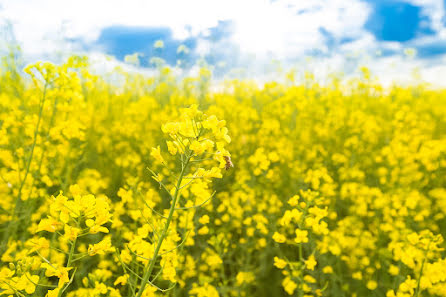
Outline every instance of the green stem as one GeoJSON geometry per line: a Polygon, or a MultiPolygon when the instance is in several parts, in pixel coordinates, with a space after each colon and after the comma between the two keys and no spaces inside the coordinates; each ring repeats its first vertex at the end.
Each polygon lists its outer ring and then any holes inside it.
{"type": "Polygon", "coordinates": [[[75,238],[72,243],[70,251],[69,256],[67,263],[67,268],[70,267],[70,266],[72,262],[72,258],[74,254],[75,250],[75,246],[76,244],[77,238],[75,238]]]}
{"type": "Polygon", "coordinates": [[[428,245],[428,247],[426,253],[421,266],[420,272],[417,283],[416,295],[414,296],[419,297],[420,291],[420,284],[423,271],[425,263],[427,259],[429,251],[430,246],[430,242],[428,245]]]}
{"type": "Polygon", "coordinates": [[[21,199],[22,190],[25,183],[30,170],[30,166],[32,162],[34,151],[36,145],[38,133],[39,132],[40,124],[42,118],[44,105],[46,96],[47,86],[47,82],[45,82],[44,89],[41,101],[38,120],[36,126],[34,133],[33,143],[31,149],[30,155],[27,161],[27,165],[25,175],[20,185],[18,196],[16,202],[16,206],[12,214],[13,218],[17,210],[19,202],[21,199]]]}
{"type": "MultiPolygon", "coordinates": [[[[58,103],[57,96],[54,101],[53,108],[46,135],[45,139],[42,143],[42,150],[38,163],[38,167],[37,172],[40,176],[41,169],[43,164],[43,162],[47,147],[47,143],[50,139],[50,131],[53,125],[57,110],[57,101],[58,103]]],[[[30,219],[32,212],[33,214],[35,206],[31,205],[30,207],[27,207],[27,212],[25,217],[30,219]]],[[[34,178],[31,185],[31,189],[33,189],[36,181],[36,178],[34,178]]],[[[26,235],[25,231],[22,235],[21,240],[24,241],[26,235]]],[[[36,204],[35,201],[34,204],[36,204]]]]}
{"type": "Polygon", "coordinates": [[[169,212],[168,217],[161,235],[159,239],[156,247],[151,261],[148,268],[145,273],[141,282],[141,286],[136,296],[137,297],[141,297],[148,282],[155,266],[155,263],[158,256],[159,251],[164,240],[167,235],[168,230],[174,214],[176,203],[178,199],[181,183],[187,167],[191,156],[188,156],[185,161],[184,166],[182,166],[182,170],[177,182],[177,184],[175,192],[169,212]]]}
{"type": "Polygon", "coordinates": [[[0,252],[3,252],[6,245],[9,239],[10,233],[15,234],[18,226],[15,221],[15,217],[20,207],[21,197],[23,188],[30,170],[31,165],[39,131],[41,119],[42,119],[43,111],[45,102],[48,83],[47,79],[45,79],[45,83],[43,93],[40,102],[39,110],[39,114],[38,118],[34,132],[33,141],[30,154],[27,161],[25,174],[22,180],[21,180],[19,189],[14,208],[11,215],[11,221],[8,222],[7,230],[4,234],[2,241],[2,245],[0,249],[0,252]]]}
{"type": "Polygon", "coordinates": [[[302,243],[300,243],[299,246],[299,259],[302,263],[303,259],[303,252],[302,243]]]}
{"type": "MultiPolygon", "coordinates": [[[[72,243],[68,257],[67,266],[66,266],[67,268],[70,267],[75,250],[75,249],[77,238],[75,238],[72,243]]],[[[66,288],[63,290],[61,289],[58,294],[58,297],[61,297],[66,288]]]]}

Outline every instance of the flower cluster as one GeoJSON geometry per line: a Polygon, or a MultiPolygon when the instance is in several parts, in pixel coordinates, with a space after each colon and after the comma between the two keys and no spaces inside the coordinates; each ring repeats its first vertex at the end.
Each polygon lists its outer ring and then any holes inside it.
{"type": "MultiPolygon", "coordinates": [[[[295,195],[288,200],[288,205],[292,208],[285,211],[283,216],[279,220],[278,230],[272,236],[273,240],[281,246],[286,246],[280,248],[282,257],[274,256],[274,266],[282,270],[285,277],[282,282],[283,289],[290,295],[293,295],[296,289],[305,292],[305,296],[311,296],[310,293],[321,295],[323,290],[315,287],[318,283],[313,272],[318,264],[315,254],[320,254],[316,246],[311,247],[310,238],[315,239],[323,236],[329,233],[325,219],[328,215],[327,207],[323,205],[325,200],[324,198],[320,197],[318,192],[309,190],[307,191],[300,191],[300,195],[295,195]],[[298,257],[294,259],[295,248],[298,250],[298,257]]],[[[332,266],[326,266],[319,270],[326,274],[332,273],[332,266]]]]}
{"type": "MultiPolygon", "coordinates": [[[[444,90],[428,88],[423,84],[383,88],[365,68],[360,77],[342,81],[337,76],[321,85],[309,73],[290,73],[285,84],[278,80],[260,85],[247,80],[212,81],[210,69],[200,68],[198,76],[178,78],[174,70],[155,60],[158,73],[151,77],[117,68],[107,74],[95,75],[84,57],[71,57],[64,64],[38,63],[19,70],[15,54],[1,60],[0,73],[0,295],[48,297],[255,296],[356,296],[421,297],[446,296],[446,255],[444,238],[446,225],[446,103],[444,90]]],[[[136,62],[136,55],[127,60],[136,62]]]]}

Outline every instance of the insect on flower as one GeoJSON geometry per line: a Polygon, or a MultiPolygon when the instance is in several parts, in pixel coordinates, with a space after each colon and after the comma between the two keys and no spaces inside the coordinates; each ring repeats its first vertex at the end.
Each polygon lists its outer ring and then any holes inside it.
{"type": "Polygon", "coordinates": [[[228,170],[233,167],[235,166],[233,164],[230,157],[228,156],[224,156],[225,162],[226,160],[225,169],[228,170]]]}

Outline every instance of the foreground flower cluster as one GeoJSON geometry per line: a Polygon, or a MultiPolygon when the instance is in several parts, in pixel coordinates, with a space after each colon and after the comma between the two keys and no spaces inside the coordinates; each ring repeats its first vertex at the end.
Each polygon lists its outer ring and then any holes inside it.
{"type": "Polygon", "coordinates": [[[384,296],[391,297],[446,296],[446,252],[443,238],[446,234],[446,91],[430,90],[424,86],[384,89],[373,81],[365,70],[362,78],[341,84],[335,79],[323,88],[308,76],[304,85],[296,85],[290,76],[285,83],[272,82],[260,87],[247,81],[227,81],[219,91],[209,91],[209,72],[203,68],[198,77],[176,79],[168,68],[160,68],[158,76],[150,78],[116,69],[113,73],[98,76],[89,71],[87,59],[72,56],[64,65],[39,63],[26,67],[22,75],[12,60],[3,60],[0,77],[0,295],[13,296],[83,297],[102,296],[200,296],[384,296]]]}

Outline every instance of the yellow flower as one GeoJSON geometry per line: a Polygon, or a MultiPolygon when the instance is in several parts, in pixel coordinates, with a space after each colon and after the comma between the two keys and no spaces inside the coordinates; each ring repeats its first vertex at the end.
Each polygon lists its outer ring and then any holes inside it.
{"type": "Polygon", "coordinates": [[[51,217],[50,217],[46,219],[42,219],[39,223],[36,232],[45,231],[51,232],[53,233],[59,229],[63,224],[59,221],[51,217]]]}
{"type": "Polygon", "coordinates": [[[56,264],[51,265],[47,263],[42,263],[41,268],[46,269],[45,274],[48,277],[55,276],[59,278],[58,287],[61,288],[64,284],[69,282],[69,276],[68,272],[74,268],[70,267],[63,267],[56,264]]]}
{"type": "Polygon", "coordinates": [[[190,144],[189,148],[197,155],[201,155],[205,150],[205,148],[199,141],[195,140],[190,144]]]}
{"type": "Polygon", "coordinates": [[[107,286],[103,283],[96,281],[94,291],[93,291],[95,296],[98,296],[102,294],[106,294],[108,290],[107,286]]]}
{"type": "Polygon", "coordinates": [[[376,289],[378,284],[377,283],[377,282],[373,280],[369,280],[367,283],[367,288],[370,290],[374,290],[376,289]]]}
{"type": "Polygon", "coordinates": [[[206,178],[222,178],[222,176],[221,169],[217,167],[212,167],[211,170],[205,171],[202,176],[206,178]]]}
{"type": "Polygon", "coordinates": [[[30,251],[30,253],[31,253],[38,250],[46,250],[50,248],[50,241],[43,237],[41,237],[36,240],[31,241],[32,247],[30,251]]]}
{"type": "Polygon", "coordinates": [[[352,273],[352,278],[358,280],[362,280],[363,276],[362,278],[362,273],[359,271],[352,273]]]}
{"type": "Polygon", "coordinates": [[[166,143],[167,143],[168,150],[171,155],[175,155],[177,153],[178,149],[176,145],[171,141],[167,141],[166,143]]]}
{"type": "Polygon", "coordinates": [[[9,278],[12,277],[15,273],[14,271],[9,269],[10,268],[4,267],[2,267],[0,271],[0,282],[4,281],[4,280],[9,278]]]}
{"type": "Polygon", "coordinates": [[[294,292],[297,287],[297,284],[288,277],[287,277],[282,281],[282,285],[284,289],[289,295],[293,295],[294,292]]]}
{"type": "Polygon", "coordinates": [[[308,259],[305,261],[305,265],[307,269],[312,270],[314,270],[314,268],[317,264],[317,262],[314,256],[315,255],[310,255],[308,259]]]}
{"type": "Polygon", "coordinates": [[[254,274],[251,272],[246,272],[240,271],[236,276],[236,281],[239,286],[245,283],[250,284],[248,283],[252,283],[255,279],[254,274]]]}
{"type": "Polygon", "coordinates": [[[126,285],[128,280],[129,276],[130,275],[126,274],[122,276],[119,276],[114,283],[114,286],[117,286],[119,284],[123,286],[126,285]]]}
{"type": "Polygon", "coordinates": [[[106,238],[99,242],[99,243],[91,245],[92,244],[89,245],[88,250],[88,254],[89,256],[93,256],[97,254],[102,255],[103,255],[107,252],[111,252],[114,251],[114,248],[111,243],[111,239],[110,237],[106,237],[106,238]]]}
{"type": "Polygon", "coordinates": [[[57,288],[53,290],[49,290],[46,295],[45,297],[58,297],[60,289],[58,288],[57,288]]]}
{"type": "Polygon", "coordinates": [[[332,274],[333,272],[333,268],[330,266],[325,266],[323,269],[323,273],[328,274],[332,274]]]}
{"type": "Polygon", "coordinates": [[[305,282],[310,283],[316,283],[316,279],[310,275],[305,275],[303,279],[304,279],[305,282]]]}
{"type": "Polygon", "coordinates": [[[15,284],[15,288],[20,291],[24,290],[27,294],[32,294],[34,293],[36,288],[35,283],[36,285],[39,281],[39,276],[35,275],[32,275],[32,277],[29,273],[25,273],[27,274],[22,275],[15,284]]]}
{"type": "Polygon", "coordinates": [[[273,240],[279,243],[284,243],[286,241],[286,237],[283,235],[277,232],[276,231],[273,235],[273,240]]]}
{"type": "Polygon", "coordinates": [[[206,283],[202,286],[200,286],[200,287],[195,284],[193,284],[193,286],[189,293],[190,297],[192,295],[199,297],[218,297],[220,296],[216,288],[209,284],[210,283],[206,283]]]}
{"type": "Polygon", "coordinates": [[[198,231],[198,234],[201,235],[205,235],[209,233],[209,228],[206,226],[201,227],[198,231]]]}
{"type": "Polygon", "coordinates": [[[275,266],[280,269],[283,269],[287,264],[288,263],[284,260],[280,258],[276,257],[274,257],[274,266],[275,266]]]}
{"type": "Polygon", "coordinates": [[[297,243],[307,243],[308,241],[308,231],[306,230],[296,229],[295,232],[296,236],[295,241],[297,243]]]}
{"type": "Polygon", "coordinates": [[[414,232],[412,233],[407,236],[407,240],[413,245],[416,245],[419,241],[419,237],[417,233],[414,232]]]}
{"type": "Polygon", "coordinates": [[[292,197],[288,200],[288,204],[291,206],[297,206],[299,202],[300,197],[297,195],[296,195],[292,197]]]}
{"type": "Polygon", "coordinates": [[[77,228],[69,226],[70,225],[65,225],[64,228],[64,232],[65,232],[64,236],[68,239],[72,241],[73,241],[78,237],[79,233],[81,230],[77,228]]]}
{"type": "Polygon", "coordinates": [[[390,265],[389,268],[389,270],[388,270],[390,274],[394,276],[398,275],[399,271],[399,268],[398,267],[394,265],[390,265]]]}
{"type": "Polygon", "coordinates": [[[179,131],[179,127],[178,123],[172,122],[161,125],[163,126],[162,127],[162,130],[164,133],[173,135],[178,133],[179,131]]]}
{"type": "Polygon", "coordinates": [[[101,232],[104,233],[109,233],[109,231],[106,227],[102,226],[100,225],[102,224],[97,224],[97,222],[96,221],[92,219],[88,219],[87,221],[86,219],[86,226],[90,228],[89,231],[89,233],[94,234],[101,232]]]}
{"type": "Polygon", "coordinates": [[[151,153],[150,155],[158,162],[160,163],[164,163],[165,162],[161,154],[160,147],[159,145],[158,147],[154,148],[152,148],[151,153]]]}
{"type": "Polygon", "coordinates": [[[199,222],[201,224],[208,224],[210,220],[208,215],[203,215],[205,216],[200,217],[199,222]]]}

